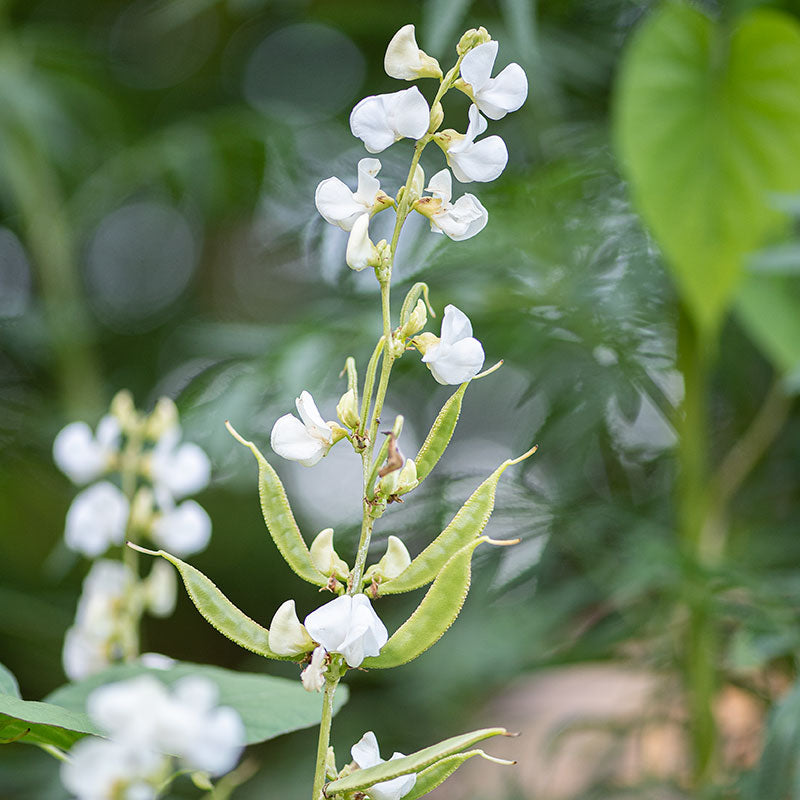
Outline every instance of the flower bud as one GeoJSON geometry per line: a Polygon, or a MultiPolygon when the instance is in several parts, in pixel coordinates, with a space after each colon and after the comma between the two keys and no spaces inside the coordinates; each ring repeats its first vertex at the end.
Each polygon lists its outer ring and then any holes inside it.
{"type": "Polygon", "coordinates": [[[355,390],[352,388],[346,391],[342,396],[336,408],[337,415],[341,422],[349,429],[356,429],[360,424],[360,417],[356,401],[355,390]]]}
{"type": "Polygon", "coordinates": [[[368,230],[369,222],[369,213],[365,213],[357,218],[351,230],[346,250],[346,263],[352,269],[359,271],[369,266],[377,266],[380,260],[378,251],[370,239],[368,230]]]}
{"type": "Polygon", "coordinates": [[[348,566],[338,555],[333,546],[333,536],[334,532],[332,528],[326,528],[316,536],[310,547],[310,555],[313,565],[325,576],[335,576],[343,580],[347,579],[350,571],[348,566]]]}
{"type": "Polygon", "coordinates": [[[390,535],[388,538],[387,549],[384,555],[375,566],[375,574],[382,579],[387,580],[394,578],[401,574],[411,564],[411,558],[409,553],[402,541],[396,536],[390,535]]]}
{"type": "Polygon", "coordinates": [[[459,42],[456,48],[458,55],[464,55],[471,50],[481,44],[491,41],[491,36],[485,28],[482,26],[477,29],[471,29],[465,32],[459,42]]]}
{"type": "Polygon", "coordinates": [[[425,332],[418,335],[412,339],[411,343],[423,356],[429,348],[440,343],[440,338],[429,332],[425,332]]]}
{"type": "Polygon", "coordinates": [[[397,494],[401,469],[395,469],[386,474],[379,480],[377,488],[378,493],[386,497],[397,494]]]}
{"type": "Polygon", "coordinates": [[[424,172],[421,166],[417,163],[410,187],[409,205],[413,205],[422,194],[424,190],[425,182],[425,177],[424,172]]]}
{"type": "Polygon", "coordinates": [[[442,78],[442,72],[437,60],[427,54],[418,47],[415,37],[415,28],[413,24],[406,24],[394,35],[387,48],[384,61],[385,72],[391,77],[403,80],[415,80],[421,77],[429,77],[442,78]]]}
{"type": "Polygon", "coordinates": [[[154,564],[144,584],[145,594],[144,599],[146,607],[155,617],[168,617],[175,609],[177,594],[177,586],[174,569],[168,562],[158,559],[154,564]]]}
{"type": "Polygon", "coordinates": [[[131,393],[127,390],[121,390],[113,397],[110,407],[110,412],[119,422],[123,430],[128,431],[136,427],[139,421],[131,393]]]}
{"type": "Polygon", "coordinates": [[[160,439],[165,433],[177,427],[179,423],[179,417],[177,408],[172,400],[167,397],[162,397],[157,402],[153,411],[146,420],[144,431],[146,437],[151,440],[156,441],[160,439]]]}
{"type": "Polygon", "coordinates": [[[129,524],[133,531],[141,530],[145,531],[150,529],[154,512],[154,499],[152,490],[146,487],[141,487],[136,493],[132,503],[129,524]]]}
{"type": "Polygon", "coordinates": [[[428,133],[433,133],[439,128],[443,121],[444,117],[443,106],[442,108],[441,102],[437,102],[431,109],[430,122],[428,133]]]}
{"type": "Polygon", "coordinates": [[[399,473],[397,492],[399,494],[404,494],[416,488],[419,484],[416,466],[414,459],[407,459],[399,473]]]}
{"type": "Polygon", "coordinates": [[[293,656],[310,651],[314,648],[314,643],[305,627],[300,623],[296,613],[294,600],[287,600],[277,610],[270,625],[268,640],[269,648],[278,655],[285,656],[293,656]]]}
{"type": "Polygon", "coordinates": [[[419,298],[414,309],[409,316],[406,322],[399,331],[399,338],[403,340],[413,336],[425,327],[427,320],[427,312],[425,303],[419,298]]]}

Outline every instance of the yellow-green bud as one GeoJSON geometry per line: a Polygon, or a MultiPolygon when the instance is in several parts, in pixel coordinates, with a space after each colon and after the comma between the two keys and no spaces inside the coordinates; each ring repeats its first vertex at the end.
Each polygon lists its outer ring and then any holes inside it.
{"type": "Polygon", "coordinates": [[[138,425],[139,419],[135,407],[131,393],[127,390],[121,390],[113,397],[110,407],[110,412],[119,422],[123,430],[128,431],[135,429],[138,425]]]}
{"type": "Polygon", "coordinates": [[[268,640],[269,647],[275,654],[283,656],[293,656],[314,650],[314,643],[304,626],[299,621],[297,617],[294,600],[287,600],[277,610],[270,625],[268,640]]]}
{"type": "Polygon", "coordinates": [[[402,327],[399,333],[399,338],[406,339],[413,336],[424,328],[427,322],[427,312],[425,304],[423,300],[419,299],[405,324],[402,327]]]}
{"type": "Polygon", "coordinates": [[[140,487],[135,495],[131,507],[129,526],[130,525],[132,531],[149,530],[152,521],[154,510],[154,500],[152,490],[146,487],[140,487]]]}
{"type": "Polygon", "coordinates": [[[155,616],[162,617],[169,616],[174,611],[177,597],[177,585],[174,568],[165,561],[158,559],[153,565],[149,575],[143,584],[145,593],[144,600],[147,610],[155,616]]]}
{"type": "Polygon", "coordinates": [[[351,388],[346,391],[340,399],[336,407],[337,416],[344,425],[350,429],[356,429],[360,424],[360,418],[358,408],[356,401],[355,390],[351,388]]]}
{"type": "Polygon", "coordinates": [[[432,108],[430,114],[430,124],[428,129],[428,133],[433,133],[439,128],[443,121],[444,117],[443,108],[441,102],[437,102],[432,108]]]}
{"type": "Polygon", "coordinates": [[[310,546],[310,554],[313,565],[325,576],[333,576],[346,581],[350,571],[348,566],[338,555],[333,546],[333,536],[334,532],[332,528],[326,528],[317,535],[310,546]]]}
{"type": "Polygon", "coordinates": [[[481,44],[491,41],[491,36],[485,28],[482,26],[477,29],[471,29],[465,32],[459,42],[456,48],[458,55],[464,55],[468,52],[481,44]]]}
{"type": "Polygon", "coordinates": [[[388,538],[387,549],[385,554],[376,565],[375,569],[375,573],[385,580],[394,578],[401,574],[411,563],[411,558],[409,553],[402,541],[396,536],[390,535],[388,538]]]}
{"type": "Polygon", "coordinates": [[[406,493],[416,488],[419,484],[417,477],[417,472],[415,460],[408,458],[399,473],[397,493],[402,494],[406,493]]]}
{"type": "Polygon", "coordinates": [[[146,419],[144,431],[146,437],[156,442],[165,433],[178,425],[179,417],[177,408],[172,400],[167,397],[162,397],[157,402],[153,411],[146,419]]]}
{"type": "Polygon", "coordinates": [[[429,332],[425,332],[418,335],[412,339],[411,344],[424,356],[426,352],[431,346],[439,344],[440,338],[429,332]]]}
{"type": "Polygon", "coordinates": [[[410,187],[410,195],[408,199],[409,204],[412,205],[420,198],[424,190],[425,182],[425,177],[424,172],[421,166],[417,163],[410,187]]]}
{"type": "Polygon", "coordinates": [[[383,476],[378,483],[378,492],[384,496],[388,497],[397,493],[399,484],[399,480],[401,469],[395,469],[383,476]]]}

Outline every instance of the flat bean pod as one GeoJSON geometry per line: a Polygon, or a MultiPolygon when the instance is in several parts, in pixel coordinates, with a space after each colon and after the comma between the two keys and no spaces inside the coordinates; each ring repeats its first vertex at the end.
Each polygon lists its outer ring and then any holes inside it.
{"type": "Polygon", "coordinates": [[[469,382],[464,382],[446,402],[437,416],[415,459],[418,479],[421,483],[434,467],[450,442],[460,414],[463,398],[469,382]]]}
{"type": "Polygon", "coordinates": [[[132,548],[148,555],[163,557],[177,568],[190,598],[202,616],[219,632],[243,648],[265,657],[280,660],[297,660],[302,657],[286,657],[277,655],[269,648],[268,641],[269,631],[254,621],[230,601],[207,576],[195,568],[163,550],[153,551],[128,543],[132,548]]]}
{"type": "Polygon", "coordinates": [[[468,592],[471,578],[471,561],[474,550],[483,542],[497,543],[484,536],[474,540],[460,549],[446,562],[417,608],[408,620],[393,634],[382,648],[378,656],[364,659],[363,664],[365,668],[390,668],[404,664],[419,656],[437,642],[453,623],[460,612],[468,592]]]}
{"type": "Polygon", "coordinates": [[[516,459],[509,459],[499,466],[473,493],[438,537],[422,551],[400,575],[379,585],[378,596],[410,591],[425,585],[433,580],[450,557],[461,548],[483,532],[494,508],[496,491],[500,477],[508,467],[516,464],[530,456],[537,449],[535,447],[516,459]]]}
{"type": "Polygon", "coordinates": [[[303,579],[315,585],[323,587],[327,585],[329,579],[314,567],[309,551],[293,515],[284,487],[277,474],[252,441],[246,440],[237,433],[229,422],[225,422],[229,432],[241,443],[248,447],[256,458],[259,469],[259,495],[262,513],[268,530],[279,551],[292,570],[303,579]]]}
{"type": "Polygon", "coordinates": [[[482,749],[474,749],[446,757],[418,773],[416,781],[411,791],[403,796],[403,800],[417,800],[430,792],[441,784],[451,775],[466,761],[475,756],[480,756],[492,762],[511,766],[515,762],[488,756],[482,749]]]}
{"type": "Polygon", "coordinates": [[[402,775],[421,772],[432,765],[460,752],[487,738],[499,735],[508,735],[505,728],[487,728],[453,737],[404,757],[390,760],[376,766],[358,770],[327,784],[323,790],[326,798],[348,792],[363,791],[377,783],[393,779],[402,775]]]}

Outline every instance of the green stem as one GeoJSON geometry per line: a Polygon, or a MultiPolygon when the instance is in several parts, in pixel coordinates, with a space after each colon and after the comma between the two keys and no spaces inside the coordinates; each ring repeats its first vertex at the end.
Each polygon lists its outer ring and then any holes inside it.
{"type": "Polygon", "coordinates": [[[341,676],[338,676],[334,679],[326,681],[323,700],[322,718],[320,726],[313,788],[312,793],[312,800],[320,800],[324,797],[322,791],[326,780],[326,765],[333,711],[334,694],[341,676]]]}
{"type": "Polygon", "coordinates": [[[360,432],[361,436],[364,436],[368,427],[367,421],[371,403],[378,360],[383,352],[385,339],[381,337],[368,363],[365,378],[360,416],[361,421],[360,432]]]}
{"type": "Polygon", "coordinates": [[[685,394],[678,453],[680,468],[678,487],[679,535],[688,564],[685,586],[685,598],[689,615],[687,645],[684,665],[688,695],[690,735],[695,762],[693,768],[695,789],[700,790],[711,782],[718,735],[712,710],[716,686],[716,659],[718,640],[712,607],[713,597],[705,579],[706,568],[712,565],[704,563],[702,548],[704,522],[708,519],[709,485],[707,458],[709,453],[707,396],[708,392],[708,350],[686,312],[682,309],[678,334],[678,365],[684,377],[685,394]]]}

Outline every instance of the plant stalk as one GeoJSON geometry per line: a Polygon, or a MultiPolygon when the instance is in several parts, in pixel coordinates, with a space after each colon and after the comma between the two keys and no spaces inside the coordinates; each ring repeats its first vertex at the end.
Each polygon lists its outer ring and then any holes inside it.
{"type": "Polygon", "coordinates": [[[333,712],[333,701],[336,688],[340,679],[340,675],[333,679],[326,681],[323,700],[323,705],[319,736],[313,788],[312,793],[312,800],[320,800],[323,796],[323,788],[325,783],[327,754],[329,745],[331,727],[333,712]]]}

